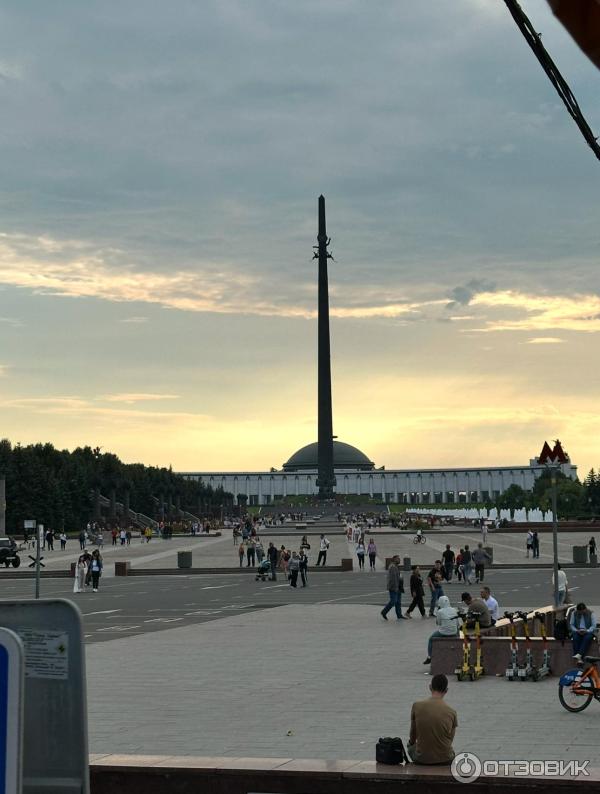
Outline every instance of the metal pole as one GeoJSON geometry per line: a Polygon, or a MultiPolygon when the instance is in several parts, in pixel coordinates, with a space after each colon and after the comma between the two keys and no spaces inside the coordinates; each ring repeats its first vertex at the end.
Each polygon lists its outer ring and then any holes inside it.
{"type": "Polygon", "coordinates": [[[35,582],[35,598],[39,600],[40,594],[40,561],[41,552],[40,541],[40,526],[43,534],[43,525],[38,525],[37,529],[36,552],[36,569],[35,582]]]}
{"type": "Polygon", "coordinates": [[[558,534],[557,511],[557,484],[556,471],[553,469],[551,476],[551,496],[552,506],[553,528],[553,560],[554,582],[554,601],[555,607],[559,607],[558,573],[558,534]]]}

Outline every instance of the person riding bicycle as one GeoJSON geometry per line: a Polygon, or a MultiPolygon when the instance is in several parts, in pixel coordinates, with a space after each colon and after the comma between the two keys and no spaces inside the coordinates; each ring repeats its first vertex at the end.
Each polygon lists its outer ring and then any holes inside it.
{"type": "Polygon", "coordinates": [[[422,527],[419,527],[417,528],[416,537],[419,543],[420,542],[421,542],[423,538],[424,535],[422,527]]]}

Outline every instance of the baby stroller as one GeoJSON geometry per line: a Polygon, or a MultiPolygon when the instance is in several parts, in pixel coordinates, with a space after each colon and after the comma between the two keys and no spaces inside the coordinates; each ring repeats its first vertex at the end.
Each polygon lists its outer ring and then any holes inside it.
{"type": "Polygon", "coordinates": [[[264,559],[259,565],[256,572],[255,581],[258,581],[259,579],[264,582],[270,576],[271,572],[271,568],[270,563],[268,559],[264,559]]]}

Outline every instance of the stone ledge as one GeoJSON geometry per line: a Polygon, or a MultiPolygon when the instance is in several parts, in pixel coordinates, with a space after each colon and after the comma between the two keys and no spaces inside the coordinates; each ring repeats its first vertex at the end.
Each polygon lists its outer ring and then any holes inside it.
{"type": "MultiPolygon", "coordinates": [[[[408,794],[442,794],[457,784],[452,777],[449,767],[408,765],[404,766],[387,766],[368,761],[274,758],[162,756],[96,755],[90,757],[91,794],[166,794],[170,792],[189,794],[204,791],[214,794],[247,794],[258,791],[298,794],[397,794],[399,785],[408,794]]],[[[586,786],[586,792],[600,792],[600,770],[592,769],[589,776],[579,778],[517,777],[509,775],[481,778],[468,786],[472,794],[510,791],[514,794],[524,794],[533,790],[551,794],[556,791],[565,792],[565,786],[578,787],[586,786]]]]}

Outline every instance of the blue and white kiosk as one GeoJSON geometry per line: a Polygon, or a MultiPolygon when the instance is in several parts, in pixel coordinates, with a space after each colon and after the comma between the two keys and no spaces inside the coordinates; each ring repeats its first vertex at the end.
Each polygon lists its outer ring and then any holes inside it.
{"type": "Polygon", "coordinates": [[[24,650],[21,640],[14,632],[0,627],[0,794],[22,794],[22,758],[23,724],[24,650]]]}

